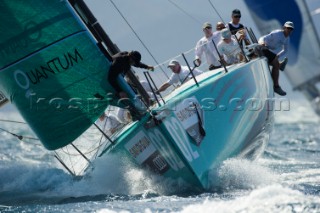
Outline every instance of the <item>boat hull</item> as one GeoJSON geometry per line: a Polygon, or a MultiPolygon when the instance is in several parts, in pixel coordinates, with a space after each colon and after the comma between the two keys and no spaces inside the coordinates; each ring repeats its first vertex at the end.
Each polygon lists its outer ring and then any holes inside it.
{"type": "Polygon", "coordinates": [[[273,86],[268,65],[265,59],[261,58],[242,64],[230,66],[227,73],[222,69],[217,71],[209,71],[197,77],[199,83],[198,87],[191,79],[164,99],[166,104],[153,108],[152,113],[133,125],[116,139],[116,145],[104,153],[115,152],[123,154],[136,163],[166,177],[175,179],[181,178],[200,189],[206,189],[215,184],[214,173],[224,160],[231,158],[240,157],[254,159],[262,152],[268,141],[273,124],[273,86]]]}

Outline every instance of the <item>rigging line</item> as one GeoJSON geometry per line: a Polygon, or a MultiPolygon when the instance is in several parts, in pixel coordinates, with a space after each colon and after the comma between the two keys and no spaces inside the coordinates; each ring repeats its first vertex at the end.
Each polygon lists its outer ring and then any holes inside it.
{"type": "Polygon", "coordinates": [[[40,141],[38,138],[34,138],[29,136],[22,136],[23,138],[31,140],[35,140],[40,141]]]}
{"type": "MultiPolygon", "coordinates": [[[[109,107],[108,111],[107,118],[106,117],[103,127],[103,129],[101,130],[105,131],[107,122],[109,118],[110,113],[111,111],[109,107]]],[[[104,136],[102,133],[99,141],[99,145],[97,149],[98,149],[99,151],[100,147],[102,147],[102,140],[104,136]]],[[[96,159],[98,155],[98,151],[97,151],[94,156],[94,159],[96,159]]]]}
{"type": "Polygon", "coordinates": [[[71,145],[84,159],[90,164],[91,164],[91,161],[77,148],[72,142],[71,145]]]}
{"type": "MultiPolygon", "coordinates": [[[[106,123],[107,123],[109,117],[108,116],[105,120],[104,124],[103,125],[103,129],[101,130],[105,131],[106,127],[106,123]]],[[[101,136],[101,137],[99,141],[99,145],[101,143],[104,136],[103,135],[102,133],[101,136]]]]}
{"type": "Polygon", "coordinates": [[[25,137],[25,139],[36,140],[40,140],[38,138],[34,138],[29,136],[26,136],[18,135],[2,128],[0,128],[1,131],[2,129],[2,131],[12,135],[12,136],[16,137],[20,140],[24,139],[25,137]]]}
{"type": "MultiPolygon", "coordinates": [[[[166,66],[167,62],[168,63],[173,59],[175,59],[181,57],[181,54],[174,56],[170,58],[170,59],[158,64],[155,66],[154,65],[155,69],[157,67],[163,66],[166,66]]],[[[192,48],[191,49],[184,52],[182,53],[187,54],[188,54],[196,49],[194,47],[192,48]]],[[[204,43],[203,45],[205,45],[204,43]]]]}
{"type": "Polygon", "coordinates": [[[56,151],[53,152],[55,153],[54,156],[60,163],[71,175],[76,176],[75,172],[72,172],[70,169],[64,162],[60,157],[56,151]]]}
{"type": "Polygon", "coordinates": [[[2,129],[2,131],[12,135],[12,136],[16,137],[20,140],[21,140],[24,138],[20,135],[16,135],[18,134],[13,133],[2,128],[0,128],[1,131],[2,129]]]}
{"type": "Polygon", "coordinates": [[[221,21],[225,24],[227,23],[223,20],[223,19],[220,14],[216,9],[212,3],[211,0],[208,0],[212,8],[213,8],[215,12],[219,17],[221,21]]]}
{"type": "Polygon", "coordinates": [[[191,18],[199,24],[201,24],[201,22],[196,18],[189,13],[183,9],[178,5],[171,0],[167,0],[176,7],[185,14],[191,18]]]}
{"type": "Polygon", "coordinates": [[[75,165],[77,164],[73,163],[73,162],[72,158],[70,153],[71,153],[69,150],[70,146],[66,146],[66,151],[68,154],[67,153],[67,158],[64,162],[68,162],[66,161],[68,160],[70,164],[70,166],[72,169],[74,173],[75,174],[76,174],[75,165]]]}
{"type": "MultiPolygon", "coordinates": [[[[133,32],[141,43],[145,48],[151,56],[156,63],[157,64],[159,64],[153,55],[148,48],[144,43],[139,36],[135,31],[133,28],[121,12],[113,1],[114,0],[110,0],[110,1],[121,16],[133,32]]],[[[168,79],[169,77],[166,73],[162,68],[163,67],[159,67],[162,71],[167,77],[168,79]]]]}
{"type": "Polygon", "coordinates": [[[18,123],[23,124],[27,124],[27,123],[20,121],[16,121],[10,120],[0,119],[0,121],[7,122],[18,123]]]}

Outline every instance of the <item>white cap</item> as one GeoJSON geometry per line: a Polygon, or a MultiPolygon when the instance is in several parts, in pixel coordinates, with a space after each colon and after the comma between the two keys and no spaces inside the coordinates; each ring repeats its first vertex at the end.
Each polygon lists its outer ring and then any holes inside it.
{"type": "Polygon", "coordinates": [[[226,28],[221,31],[221,35],[222,39],[230,39],[231,37],[231,33],[229,29],[227,28],[226,28]]]}
{"type": "Polygon", "coordinates": [[[176,60],[171,60],[169,64],[168,63],[168,67],[178,65],[176,64],[181,64],[176,60]]]}
{"type": "Polygon", "coordinates": [[[285,21],[284,27],[290,28],[294,29],[294,25],[293,22],[289,21],[287,21],[286,23],[285,21]]]}

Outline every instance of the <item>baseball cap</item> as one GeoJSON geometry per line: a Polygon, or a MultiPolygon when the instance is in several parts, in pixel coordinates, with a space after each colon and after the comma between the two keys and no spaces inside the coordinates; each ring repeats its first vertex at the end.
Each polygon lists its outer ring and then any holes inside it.
{"type": "Polygon", "coordinates": [[[171,60],[168,65],[168,67],[174,66],[178,64],[181,64],[176,60],[171,60]]]}
{"type": "Polygon", "coordinates": [[[286,23],[285,21],[284,27],[290,28],[294,29],[294,25],[293,22],[289,21],[287,21],[286,23]]]}
{"type": "Polygon", "coordinates": [[[221,35],[222,39],[230,39],[231,37],[231,33],[229,29],[227,28],[226,28],[221,31],[221,35]]]}
{"type": "Polygon", "coordinates": [[[240,15],[241,17],[241,13],[239,9],[234,9],[232,12],[233,17],[235,15],[240,15]]]}
{"type": "Polygon", "coordinates": [[[205,22],[203,25],[203,29],[208,28],[212,28],[212,26],[209,22],[205,22]]]}

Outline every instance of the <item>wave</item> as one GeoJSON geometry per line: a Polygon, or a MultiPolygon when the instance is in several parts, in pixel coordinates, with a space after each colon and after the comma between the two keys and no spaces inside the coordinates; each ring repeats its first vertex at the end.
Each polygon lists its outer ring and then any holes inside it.
{"type": "Polygon", "coordinates": [[[96,200],[108,197],[112,200],[121,197],[124,199],[134,199],[143,197],[173,194],[181,194],[192,188],[188,184],[180,180],[165,179],[156,175],[151,174],[146,171],[137,168],[125,159],[121,159],[116,154],[98,158],[94,163],[94,169],[88,172],[86,176],[80,177],[73,177],[65,171],[49,163],[42,164],[38,162],[37,164],[26,161],[9,165],[0,165],[0,204],[13,205],[18,205],[35,202],[42,203],[81,202],[90,199],[96,200]]]}
{"type": "Polygon", "coordinates": [[[278,123],[285,123],[283,124],[292,123],[319,123],[319,117],[314,111],[311,106],[311,104],[307,101],[303,99],[292,99],[287,101],[289,102],[284,106],[282,108],[278,109],[275,110],[275,122],[278,123]]]}
{"type": "Polygon", "coordinates": [[[228,200],[219,199],[207,200],[201,204],[191,205],[186,206],[181,212],[185,213],[194,212],[204,212],[202,213],[211,212],[229,213],[234,212],[263,212],[267,213],[282,212],[316,212],[320,210],[319,198],[310,195],[308,196],[296,190],[281,186],[282,185],[274,184],[272,185],[266,186],[258,188],[243,196],[240,196],[234,199],[228,200]]]}
{"type": "Polygon", "coordinates": [[[251,161],[243,159],[236,159],[238,158],[233,159],[225,160],[218,170],[217,174],[213,173],[211,175],[211,185],[213,190],[218,186],[219,190],[224,192],[236,190],[250,190],[260,186],[271,184],[277,182],[278,178],[276,174],[275,174],[270,170],[267,167],[263,166],[256,161],[251,161]]]}

